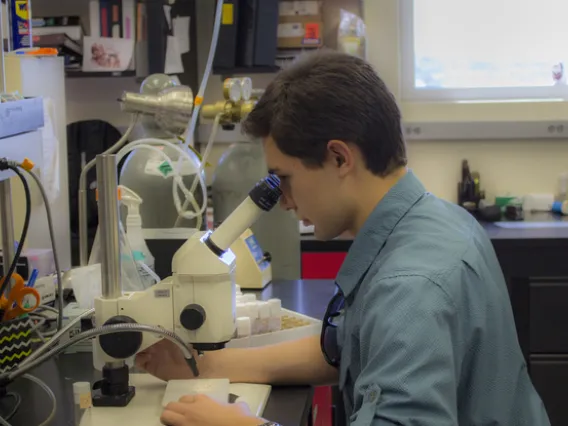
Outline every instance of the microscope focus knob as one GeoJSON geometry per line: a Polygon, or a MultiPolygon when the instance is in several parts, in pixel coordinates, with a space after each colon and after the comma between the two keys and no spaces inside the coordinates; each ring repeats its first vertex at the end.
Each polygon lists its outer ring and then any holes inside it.
{"type": "Polygon", "coordinates": [[[206,315],[205,311],[201,305],[195,304],[190,304],[183,309],[180,315],[180,321],[183,327],[189,330],[194,331],[200,328],[204,323],[206,319],[206,315]]]}
{"type": "MultiPolygon", "coordinates": [[[[141,331],[133,331],[131,332],[120,332],[107,334],[99,336],[99,343],[102,350],[108,355],[114,358],[121,359],[126,359],[136,354],[140,348],[142,344],[143,337],[141,331]]],[[[138,323],[130,317],[122,315],[118,315],[110,318],[103,325],[136,324],[138,323]]]]}

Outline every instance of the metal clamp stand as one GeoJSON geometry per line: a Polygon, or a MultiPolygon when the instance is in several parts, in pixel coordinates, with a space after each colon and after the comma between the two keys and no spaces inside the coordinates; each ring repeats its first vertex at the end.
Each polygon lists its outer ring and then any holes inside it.
{"type": "MultiPolygon", "coordinates": [[[[104,154],[96,156],[96,162],[98,197],[99,226],[100,226],[102,295],[102,299],[116,299],[122,296],[119,226],[118,179],[116,155],[104,154]]],[[[128,367],[123,360],[106,364],[103,368],[103,379],[93,385],[93,406],[119,407],[128,405],[135,394],[135,388],[129,385],[129,374],[128,367]]]]}
{"type": "MultiPolygon", "coordinates": [[[[0,181],[0,223],[2,238],[3,275],[6,275],[9,269],[11,263],[15,255],[15,244],[13,224],[13,218],[11,192],[11,186],[10,179],[8,178],[0,181]]],[[[8,293],[11,288],[11,283],[9,283],[6,292],[8,293]]]]}
{"type": "MultiPolygon", "coordinates": [[[[10,178],[0,181],[0,225],[2,237],[3,274],[6,274],[15,255],[13,221],[10,178]]],[[[2,6],[0,3],[0,70],[1,74],[0,87],[0,95],[6,90],[6,81],[4,55],[4,38],[3,19],[2,6]]],[[[6,291],[9,292],[12,286],[10,282],[6,291]]],[[[7,38],[10,40],[9,33],[7,38]]]]}
{"type": "MultiPolygon", "coordinates": [[[[1,83],[0,90],[0,94],[6,91],[6,78],[5,74],[4,51],[4,38],[3,19],[2,6],[0,2],[0,68],[1,76],[0,85],[1,83]]],[[[8,41],[11,38],[8,36],[8,41]]],[[[9,31],[7,35],[9,36],[9,31]]],[[[10,41],[8,43],[10,46],[10,41]]]]}

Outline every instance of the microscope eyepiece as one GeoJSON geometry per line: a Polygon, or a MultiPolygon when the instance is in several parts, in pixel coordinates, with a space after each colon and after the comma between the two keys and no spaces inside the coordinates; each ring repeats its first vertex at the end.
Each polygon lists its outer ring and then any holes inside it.
{"type": "Polygon", "coordinates": [[[282,192],[280,188],[280,180],[275,174],[270,174],[257,183],[253,189],[249,192],[249,196],[254,203],[261,209],[265,211],[269,211],[277,204],[282,192]]]}
{"type": "Polygon", "coordinates": [[[268,175],[256,184],[254,188],[249,192],[249,196],[235,209],[215,231],[204,238],[204,242],[209,248],[213,252],[218,256],[222,255],[239,236],[257,220],[260,215],[271,210],[277,204],[282,192],[280,188],[280,179],[274,175],[268,175]]]}

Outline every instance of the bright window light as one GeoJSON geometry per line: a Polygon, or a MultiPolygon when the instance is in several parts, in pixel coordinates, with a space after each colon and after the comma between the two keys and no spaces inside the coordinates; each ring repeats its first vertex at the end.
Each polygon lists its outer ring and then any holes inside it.
{"type": "Polygon", "coordinates": [[[566,78],[568,63],[568,0],[481,0],[472,1],[460,0],[401,0],[403,67],[402,89],[405,97],[413,99],[446,99],[459,100],[549,98],[568,97],[568,88],[566,78]]]}

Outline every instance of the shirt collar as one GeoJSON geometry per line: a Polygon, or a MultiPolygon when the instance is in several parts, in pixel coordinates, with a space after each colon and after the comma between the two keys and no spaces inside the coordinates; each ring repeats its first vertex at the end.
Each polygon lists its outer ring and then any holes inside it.
{"type": "Polygon", "coordinates": [[[397,224],[410,209],[426,192],[425,188],[415,175],[409,170],[389,191],[377,205],[372,212],[355,238],[337,276],[337,284],[347,298],[357,286],[380,252],[389,236],[397,224]]]}

